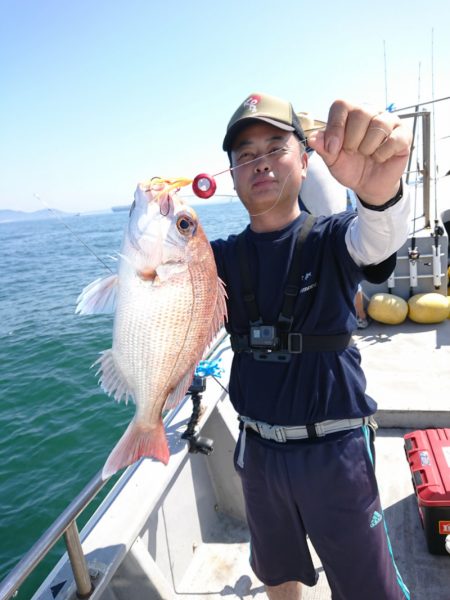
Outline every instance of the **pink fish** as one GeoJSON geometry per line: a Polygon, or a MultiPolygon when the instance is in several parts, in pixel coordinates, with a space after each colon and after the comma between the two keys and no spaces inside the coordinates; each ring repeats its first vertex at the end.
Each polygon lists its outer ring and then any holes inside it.
{"type": "Polygon", "coordinates": [[[99,360],[100,383],[103,389],[117,400],[132,398],[137,406],[134,418],[106,461],[102,474],[104,479],[143,456],[153,457],[167,464],[169,457],[169,450],[162,420],[162,411],[175,407],[184,397],[191,383],[195,367],[226,318],[226,296],[223,284],[218,277],[212,250],[194,210],[186,204],[160,179],[137,187],[122,245],[118,273],[95,281],[86,287],[77,300],[77,313],[90,314],[115,311],[112,348],[103,352],[99,360]]]}

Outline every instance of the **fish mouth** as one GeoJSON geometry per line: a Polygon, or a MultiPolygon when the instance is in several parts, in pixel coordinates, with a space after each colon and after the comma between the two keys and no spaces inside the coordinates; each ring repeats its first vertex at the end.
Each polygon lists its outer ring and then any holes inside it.
{"type": "Polygon", "coordinates": [[[157,202],[159,203],[160,209],[160,214],[163,216],[167,216],[172,213],[173,215],[174,211],[174,203],[172,198],[170,194],[165,194],[158,197],[157,202]]]}
{"type": "Polygon", "coordinates": [[[174,210],[174,206],[172,198],[168,190],[168,186],[167,182],[156,177],[148,181],[141,183],[140,187],[147,199],[148,204],[153,203],[159,204],[161,216],[168,216],[170,212],[174,210]]]}
{"type": "Polygon", "coordinates": [[[167,216],[171,213],[175,213],[175,205],[171,192],[176,193],[181,188],[193,182],[189,179],[182,178],[171,180],[166,180],[159,177],[154,177],[148,181],[141,184],[141,188],[147,196],[149,202],[156,202],[160,207],[160,211],[163,216],[167,216]]]}

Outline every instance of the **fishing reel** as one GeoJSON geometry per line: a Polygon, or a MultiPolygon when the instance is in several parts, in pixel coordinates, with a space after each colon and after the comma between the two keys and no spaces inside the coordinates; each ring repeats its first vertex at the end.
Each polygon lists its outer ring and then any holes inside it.
{"type": "Polygon", "coordinates": [[[435,224],[434,231],[430,233],[430,236],[433,237],[437,238],[442,236],[444,234],[444,230],[442,226],[440,226],[436,221],[435,224]]]}
{"type": "Polygon", "coordinates": [[[409,260],[415,261],[419,259],[420,255],[420,253],[417,248],[410,248],[408,252],[408,256],[409,260]]]}

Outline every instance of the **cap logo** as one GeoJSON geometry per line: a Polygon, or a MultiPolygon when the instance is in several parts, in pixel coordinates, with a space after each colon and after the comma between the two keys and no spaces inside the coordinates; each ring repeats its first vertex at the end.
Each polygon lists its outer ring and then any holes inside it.
{"type": "Polygon", "coordinates": [[[244,107],[249,109],[249,111],[253,113],[257,112],[257,106],[260,101],[260,96],[256,95],[252,95],[254,96],[251,96],[245,101],[243,105],[244,107]]]}

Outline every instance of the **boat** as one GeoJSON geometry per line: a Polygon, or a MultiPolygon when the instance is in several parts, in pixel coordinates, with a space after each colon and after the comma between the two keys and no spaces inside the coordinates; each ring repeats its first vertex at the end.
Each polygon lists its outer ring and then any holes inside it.
{"type": "Polygon", "coordinates": [[[118,205],[111,207],[111,210],[114,212],[122,212],[129,211],[131,206],[131,202],[130,204],[124,205],[118,205]]]}
{"type": "MultiPolygon", "coordinates": [[[[249,564],[249,537],[241,488],[232,460],[238,433],[238,423],[226,389],[232,354],[228,336],[223,330],[214,341],[208,359],[217,371],[196,381],[183,402],[164,419],[171,455],[167,466],[151,459],[143,459],[126,469],[80,533],[75,520],[104,485],[100,473],[95,476],[0,584],[0,600],[10,599],[32,570],[60,537],[64,537],[68,549],[34,594],[32,600],[71,600],[77,598],[109,600],[166,600],[173,599],[266,598],[264,587],[251,571],[249,564]],[[192,418],[199,413],[198,423],[192,418]]],[[[399,326],[371,322],[367,328],[355,332],[354,339],[360,350],[368,385],[367,392],[378,401],[376,455],[376,470],[385,517],[397,566],[414,599],[448,600],[450,596],[450,539],[448,554],[435,555],[428,552],[404,447],[404,434],[419,428],[450,428],[449,394],[450,386],[450,318],[437,324],[420,324],[407,320],[399,326]]],[[[410,237],[398,253],[397,267],[391,280],[376,287],[364,285],[366,296],[381,290],[408,298],[412,291],[448,293],[448,237],[450,218],[450,204],[446,180],[433,181],[427,164],[417,169],[409,190],[417,198],[410,237]],[[430,215],[430,188],[445,200],[432,219],[430,215]]],[[[303,600],[330,600],[331,593],[318,557],[311,548],[320,579],[314,588],[304,588],[303,600]]],[[[428,122],[423,112],[416,110],[407,117],[428,122]]],[[[424,155],[426,163],[430,145],[428,137],[424,155]]]]}
{"type": "Polygon", "coordinates": [[[412,128],[415,135],[413,145],[406,173],[406,181],[410,186],[411,208],[410,232],[407,240],[397,253],[397,265],[391,276],[383,284],[371,285],[365,281],[364,288],[367,297],[378,291],[393,293],[407,300],[411,295],[426,292],[435,292],[447,295],[449,253],[450,215],[450,152],[442,153],[442,164],[438,164],[434,156],[434,177],[432,171],[431,110],[420,110],[418,104],[412,112],[405,108],[399,114],[400,118],[413,120],[412,128]],[[439,170],[445,175],[437,177],[439,170]]]}

